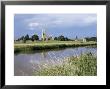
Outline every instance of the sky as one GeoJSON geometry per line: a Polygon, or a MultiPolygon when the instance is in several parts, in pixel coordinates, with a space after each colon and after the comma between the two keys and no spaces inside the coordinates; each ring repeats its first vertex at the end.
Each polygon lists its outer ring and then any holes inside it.
{"type": "Polygon", "coordinates": [[[38,38],[41,38],[42,29],[45,29],[47,35],[55,37],[59,37],[58,36],[62,35],[71,39],[73,39],[77,36],[78,38],[91,37],[98,35],[97,34],[97,15],[95,14],[85,14],[81,13],[83,14],[15,14],[14,17],[14,39],[17,39],[21,37],[21,36],[25,36],[27,34],[30,36],[34,35],[32,34],[36,34],[40,37],[38,38]]]}

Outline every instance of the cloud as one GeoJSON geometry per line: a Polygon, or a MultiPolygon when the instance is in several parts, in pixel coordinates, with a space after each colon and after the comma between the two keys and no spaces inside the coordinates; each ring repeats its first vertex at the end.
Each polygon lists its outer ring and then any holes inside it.
{"type": "Polygon", "coordinates": [[[62,20],[58,19],[54,21],[52,21],[52,24],[62,24],[64,22],[62,20]]]}
{"type": "Polygon", "coordinates": [[[35,27],[39,26],[39,23],[36,22],[32,22],[31,24],[30,22],[28,26],[31,27],[35,27]]]}
{"type": "Polygon", "coordinates": [[[95,14],[37,14],[39,15],[35,15],[30,18],[25,19],[25,23],[27,23],[28,28],[32,30],[35,30],[37,28],[43,28],[48,27],[46,28],[52,27],[56,27],[54,26],[59,27],[63,27],[61,26],[66,27],[73,26],[77,27],[76,26],[80,27],[78,26],[82,27],[91,25],[97,22],[97,15],[95,14]]]}
{"type": "Polygon", "coordinates": [[[68,14],[61,16],[60,15],[60,19],[62,23],[62,25],[67,26],[82,26],[80,27],[84,26],[88,26],[93,24],[97,22],[97,18],[96,15],[91,14],[93,15],[89,14],[91,15],[83,14],[77,14],[79,15],[75,14],[71,15],[73,14],[66,15],[68,14]]]}
{"type": "Polygon", "coordinates": [[[39,26],[39,23],[35,22],[31,22],[27,24],[29,25],[28,26],[30,30],[34,30],[35,28],[39,26]]]}
{"type": "Polygon", "coordinates": [[[86,23],[90,24],[93,23],[97,21],[97,17],[95,16],[88,16],[84,19],[84,23],[88,24],[86,23]]]}

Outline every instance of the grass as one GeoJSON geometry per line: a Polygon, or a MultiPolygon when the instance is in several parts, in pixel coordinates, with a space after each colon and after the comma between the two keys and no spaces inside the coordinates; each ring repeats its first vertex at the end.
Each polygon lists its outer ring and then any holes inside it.
{"type": "Polygon", "coordinates": [[[98,43],[94,42],[82,42],[68,41],[48,41],[46,42],[38,41],[36,42],[32,42],[22,43],[18,42],[17,44],[17,41],[14,45],[14,52],[16,53],[24,51],[27,51],[40,50],[55,49],[70,47],[73,47],[86,46],[96,45],[98,43]]]}
{"type": "Polygon", "coordinates": [[[40,70],[36,71],[35,71],[34,75],[39,76],[96,76],[97,74],[97,64],[96,55],[95,57],[92,53],[88,53],[86,54],[82,54],[78,57],[76,56],[75,58],[74,56],[69,58],[63,59],[65,60],[57,65],[53,65],[45,64],[45,63],[41,66],[43,66],[40,70]]]}

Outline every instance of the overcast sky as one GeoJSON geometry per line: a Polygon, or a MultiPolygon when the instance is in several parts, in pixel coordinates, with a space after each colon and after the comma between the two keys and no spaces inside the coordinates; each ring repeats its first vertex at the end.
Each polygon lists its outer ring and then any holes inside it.
{"type": "Polygon", "coordinates": [[[47,34],[54,37],[56,36],[63,35],[69,38],[76,38],[74,37],[78,36],[78,38],[89,37],[96,36],[97,28],[97,15],[95,14],[15,14],[14,19],[14,38],[16,39],[24,35],[29,34],[31,37],[33,34],[37,34],[41,39],[41,35],[42,29],[45,29],[47,34]]]}

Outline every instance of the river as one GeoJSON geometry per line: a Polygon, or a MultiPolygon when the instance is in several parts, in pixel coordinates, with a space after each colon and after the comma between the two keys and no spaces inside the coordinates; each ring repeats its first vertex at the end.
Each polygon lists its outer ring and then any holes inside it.
{"type": "Polygon", "coordinates": [[[79,47],[75,48],[68,48],[56,50],[41,51],[37,51],[24,53],[15,54],[14,57],[14,75],[17,76],[33,76],[33,73],[37,70],[39,70],[40,64],[45,63],[47,63],[51,65],[56,64],[68,57],[74,56],[78,56],[84,53],[86,53],[90,52],[94,54],[95,55],[97,55],[97,48],[95,47],[79,47]]]}

